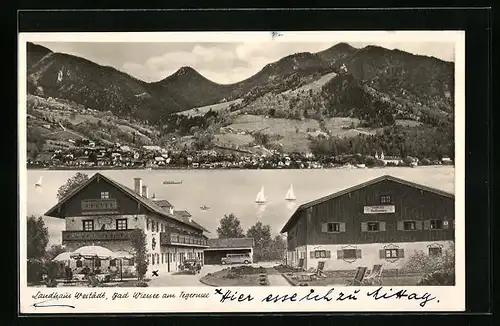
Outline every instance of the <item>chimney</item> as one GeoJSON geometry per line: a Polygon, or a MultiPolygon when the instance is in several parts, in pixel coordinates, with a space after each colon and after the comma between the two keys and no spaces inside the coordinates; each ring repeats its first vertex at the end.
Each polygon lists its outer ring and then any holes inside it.
{"type": "Polygon", "coordinates": [[[156,199],[156,196],[154,192],[151,198],[151,199],[155,200],[153,199],[156,199]]]}
{"type": "Polygon", "coordinates": [[[149,198],[149,194],[148,187],[147,185],[143,185],[142,188],[142,196],[146,198],[149,198]]]}
{"type": "Polygon", "coordinates": [[[173,215],[174,215],[174,211],[173,207],[169,207],[170,214],[173,215]]]}
{"type": "Polygon", "coordinates": [[[134,190],[138,195],[142,196],[142,179],[140,178],[134,178],[134,190]]]}

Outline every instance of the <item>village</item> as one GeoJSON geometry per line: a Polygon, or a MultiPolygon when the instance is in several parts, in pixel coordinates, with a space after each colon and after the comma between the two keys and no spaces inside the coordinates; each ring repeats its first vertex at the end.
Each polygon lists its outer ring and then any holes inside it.
{"type": "Polygon", "coordinates": [[[410,157],[403,158],[394,156],[384,156],[383,152],[370,156],[360,154],[323,157],[317,157],[311,153],[283,153],[272,149],[265,154],[260,154],[247,151],[219,147],[209,150],[174,150],[156,146],[133,147],[117,143],[110,145],[104,145],[100,146],[89,140],[67,140],[75,146],[67,148],[61,148],[48,152],[42,152],[34,159],[28,159],[27,168],[64,169],[118,169],[174,169],[179,168],[202,169],[308,169],[335,168],[365,168],[389,166],[400,166],[413,167],[419,165],[452,165],[453,161],[449,157],[438,160],[421,159],[410,157]]]}

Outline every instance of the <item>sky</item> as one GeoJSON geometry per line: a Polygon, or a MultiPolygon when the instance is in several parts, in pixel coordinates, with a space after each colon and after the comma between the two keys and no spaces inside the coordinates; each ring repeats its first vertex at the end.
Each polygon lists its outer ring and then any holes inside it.
{"type": "MultiPolygon", "coordinates": [[[[285,56],[300,52],[316,52],[324,50],[339,42],[251,42],[237,43],[222,42],[218,43],[208,42],[201,43],[175,42],[154,43],[78,42],[34,42],[48,48],[55,52],[61,52],[85,58],[101,65],[110,66],[127,73],[146,82],[153,82],[161,80],[177,71],[182,66],[191,66],[208,79],[221,84],[228,84],[238,82],[252,76],[267,64],[278,60],[285,56]]],[[[454,43],[434,42],[393,42],[389,43],[375,42],[366,43],[354,42],[347,42],[358,49],[367,45],[376,45],[391,49],[397,49],[420,55],[433,56],[446,61],[454,61],[454,43]]]]}

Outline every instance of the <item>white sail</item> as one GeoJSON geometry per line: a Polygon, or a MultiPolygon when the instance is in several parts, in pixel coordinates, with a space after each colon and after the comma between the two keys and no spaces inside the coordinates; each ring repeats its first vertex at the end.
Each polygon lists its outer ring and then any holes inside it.
{"type": "Polygon", "coordinates": [[[293,188],[293,184],[292,186],[291,184],[285,196],[285,199],[288,200],[296,200],[296,198],[294,194],[293,188]]]}
{"type": "Polygon", "coordinates": [[[42,184],[42,180],[43,176],[40,176],[39,180],[38,181],[35,185],[37,186],[41,186],[42,184]]]}
{"type": "Polygon", "coordinates": [[[264,193],[264,188],[263,186],[258,194],[257,193],[256,200],[254,200],[258,203],[262,203],[266,202],[266,199],[264,193]]]}

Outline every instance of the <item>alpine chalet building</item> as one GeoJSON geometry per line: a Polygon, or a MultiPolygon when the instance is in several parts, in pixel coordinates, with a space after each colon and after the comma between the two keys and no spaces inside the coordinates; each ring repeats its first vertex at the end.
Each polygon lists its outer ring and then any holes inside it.
{"type": "Polygon", "coordinates": [[[301,266],[306,269],[315,268],[320,260],[325,262],[324,270],[352,270],[359,266],[371,267],[375,264],[383,264],[386,269],[400,269],[415,251],[422,251],[429,255],[440,255],[446,250],[449,243],[454,240],[454,195],[446,192],[400,179],[389,175],[385,175],[299,206],[280,232],[287,233],[287,264],[293,266],[301,266]]]}
{"type": "MultiPolygon", "coordinates": [[[[83,246],[100,246],[120,254],[126,253],[131,258],[135,251],[131,244],[130,237],[134,229],[141,229],[146,233],[147,253],[149,264],[148,271],[157,270],[161,272],[172,272],[177,271],[181,262],[187,259],[197,258],[203,260],[203,250],[208,247],[208,239],[202,232],[209,232],[193,220],[190,214],[184,211],[176,212],[171,204],[165,200],[156,200],[149,198],[148,187],[142,184],[142,178],[135,178],[133,190],[97,172],[91,178],[74,190],[48,211],[44,215],[58,218],[65,219],[66,227],[62,234],[62,242],[71,252],[83,246]]],[[[115,266],[116,262],[106,260],[98,261],[98,267],[105,270],[109,265],[115,266]]],[[[122,267],[133,270],[134,259],[130,258],[122,267]]],[[[76,268],[82,267],[82,263],[76,262],[76,268]]]]}

